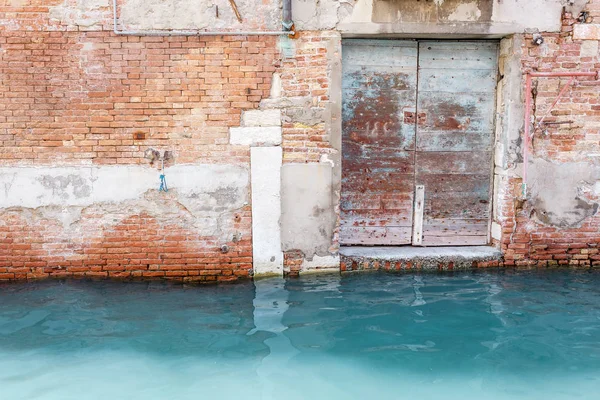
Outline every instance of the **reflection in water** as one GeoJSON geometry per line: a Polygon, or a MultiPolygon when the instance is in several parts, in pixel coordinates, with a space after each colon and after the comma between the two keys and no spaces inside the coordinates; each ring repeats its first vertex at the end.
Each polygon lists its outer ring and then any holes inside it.
{"type": "Polygon", "coordinates": [[[256,293],[253,301],[254,307],[254,320],[255,328],[247,335],[252,335],[259,331],[268,332],[274,335],[264,340],[270,352],[262,361],[256,371],[263,388],[262,399],[274,399],[278,398],[273,385],[279,372],[287,367],[287,363],[299,352],[292,345],[288,337],[283,334],[288,327],[282,324],[284,314],[288,309],[288,293],[285,288],[285,281],[281,279],[266,279],[255,281],[256,293]]]}
{"type": "Polygon", "coordinates": [[[411,305],[413,307],[425,305],[426,303],[421,293],[420,288],[424,286],[422,277],[418,275],[417,275],[415,276],[414,277],[414,282],[413,287],[415,295],[415,298],[411,305]]]}
{"type": "Polygon", "coordinates": [[[364,399],[542,399],[596,399],[600,389],[600,273],[557,272],[553,273],[497,273],[410,275],[373,274],[317,276],[293,280],[269,279],[246,284],[208,287],[188,287],[158,283],[64,282],[0,285],[0,400],[27,399],[59,400],[72,399],[235,399],[364,399]]]}

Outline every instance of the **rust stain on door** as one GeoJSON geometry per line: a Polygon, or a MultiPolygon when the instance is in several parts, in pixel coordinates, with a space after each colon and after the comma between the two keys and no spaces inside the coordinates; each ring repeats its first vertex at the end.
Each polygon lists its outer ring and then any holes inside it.
{"type": "Polygon", "coordinates": [[[350,40],[343,43],[343,81],[342,190],[340,243],[345,244],[382,245],[409,244],[411,239],[412,218],[411,214],[414,177],[415,120],[405,111],[416,109],[417,43],[412,41],[364,40],[350,40]]]}
{"type": "Polygon", "coordinates": [[[423,233],[423,246],[472,245],[488,244],[488,223],[490,212],[491,173],[496,81],[497,73],[497,44],[492,42],[420,42],[418,102],[417,109],[427,115],[426,122],[418,124],[415,178],[416,183],[425,185],[423,233]]]}
{"type": "Polygon", "coordinates": [[[489,42],[426,42],[379,40],[346,40],[343,47],[343,105],[341,229],[340,242],[345,245],[391,245],[410,244],[412,240],[413,212],[415,185],[424,185],[422,246],[487,244],[491,179],[491,163],[497,63],[497,44],[489,42]]]}

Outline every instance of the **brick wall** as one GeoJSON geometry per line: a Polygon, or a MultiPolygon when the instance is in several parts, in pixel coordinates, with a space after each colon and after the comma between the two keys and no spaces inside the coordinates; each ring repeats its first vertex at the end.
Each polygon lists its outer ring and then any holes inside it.
{"type": "Polygon", "coordinates": [[[241,110],[256,108],[262,97],[268,97],[271,77],[275,69],[276,52],[275,39],[268,37],[125,37],[106,32],[56,32],[19,30],[6,32],[0,37],[2,74],[0,108],[0,161],[3,165],[60,163],[83,164],[121,164],[144,163],[143,152],[148,147],[172,149],[179,163],[200,162],[217,163],[248,162],[249,152],[248,147],[236,147],[228,145],[228,127],[239,125],[241,110]],[[136,140],[134,135],[141,131],[145,136],[145,140],[136,140]]]}
{"type": "Polygon", "coordinates": [[[1,213],[0,234],[0,280],[77,277],[144,278],[162,278],[192,282],[230,281],[251,276],[252,262],[250,208],[246,207],[237,214],[234,229],[242,234],[242,238],[224,243],[216,238],[203,236],[186,225],[180,216],[161,218],[144,213],[132,214],[105,211],[101,208],[90,207],[82,211],[81,222],[67,230],[55,219],[39,215],[34,211],[13,210],[1,213]],[[107,217],[120,219],[117,224],[108,224],[104,221],[107,217]],[[229,246],[226,252],[221,250],[222,245],[229,246]]]}
{"type": "MultiPolygon", "coordinates": [[[[503,199],[499,205],[503,217],[501,246],[504,254],[504,266],[564,266],[581,267],[600,266],[600,217],[597,212],[574,226],[560,227],[533,218],[538,211],[530,199],[524,201],[520,195],[522,179],[503,177],[500,186],[505,188],[503,199]]],[[[546,78],[534,79],[534,117],[537,122],[545,115],[548,122],[569,122],[535,128],[531,157],[545,160],[567,171],[572,163],[589,163],[591,168],[594,163],[594,153],[600,153],[600,83],[595,78],[580,78],[551,112],[546,114],[561,88],[568,82],[569,78],[546,78]]],[[[590,35],[584,37],[576,32],[589,27],[591,22],[597,24],[600,20],[600,1],[594,0],[587,5],[588,18],[586,22],[578,21],[576,15],[564,14],[561,33],[543,33],[544,44],[540,46],[532,44],[532,35],[525,35],[522,50],[523,71],[600,71],[600,60],[598,56],[598,36],[590,35]]],[[[587,193],[584,182],[572,194],[573,198],[578,198],[584,205],[597,203],[598,199],[590,187],[587,193]]],[[[563,186],[564,182],[557,176],[555,182],[557,192],[571,189],[563,186]]]]}
{"type": "Polygon", "coordinates": [[[285,110],[286,117],[283,127],[283,138],[284,162],[319,162],[321,155],[332,153],[332,149],[326,124],[326,112],[330,97],[331,67],[328,54],[328,44],[330,39],[339,35],[329,32],[302,32],[294,42],[295,50],[295,56],[290,58],[284,58],[282,66],[282,81],[283,91],[288,98],[293,98],[297,101],[285,110]]]}
{"type": "MultiPolygon", "coordinates": [[[[10,2],[0,3],[0,16],[5,22],[0,28],[0,168],[21,168],[29,166],[78,168],[83,166],[130,165],[153,169],[143,157],[145,149],[171,150],[175,159],[167,165],[231,164],[249,168],[250,147],[229,145],[229,127],[239,126],[241,111],[257,108],[261,99],[268,97],[272,76],[281,62],[275,37],[263,36],[149,37],[117,36],[112,33],[110,7],[96,10],[92,17],[101,21],[89,28],[61,23],[52,17],[52,7],[63,4],[67,9],[75,4],[49,0],[29,0],[15,6],[10,2]]],[[[202,229],[204,214],[191,217],[176,190],[159,195],[156,188],[144,194],[145,198],[117,204],[97,203],[84,207],[65,206],[15,207],[0,209],[0,281],[54,276],[157,277],[186,281],[225,281],[252,276],[251,206],[249,185],[244,194],[248,200],[245,205],[214,216],[220,209],[214,205],[208,226],[214,219],[218,233],[211,234],[202,229]],[[76,219],[65,222],[60,215],[76,215],[76,219]]],[[[218,193],[209,193],[211,201],[218,203],[218,193]]]]}
{"type": "MultiPolygon", "coordinates": [[[[307,31],[291,42],[268,36],[142,37],[113,35],[110,6],[70,13],[81,4],[75,0],[28,0],[0,2],[0,128],[0,168],[112,166],[153,168],[143,156],[145,149],[172,150],[175,156],[170,165],[232,165],[249,168],[250,146],[230,144],[229,128],[239,126],[243,110],[281,108],[283,163],[319,163],[340,156],[332,142],[332,126],[340,122],[332,117],[332,60],[340,50],[338,31],[307,31]],[[269,98],[274,73],[281,75],[281,98],[269,98]]],[[[249,183],[241,196],[249,200],[224,211],[218,208],[220,191],[205,193],[212,203],[210,213],[199,215],[187,209],[176,189],[164,194],[152,189],[136,200],[115,204],[104,202],[81,205],[0,208],[0,280],[61,276],[158,277],[181,280],[231,280],[252,275],[251,203],[249,183]],[[201,227],[219,219],[213,232],[201,227]]],[[[501,201],[496,205],[502,218],[500,245],[505,255],[501,265],[574,265],[581,266],[600,265],[598,252],[600,220],[596,213],[575,226],[560,227],[534,220],[535,204],[520,197],[522,179],[510,174],[500,177],[501,201]]],[[[593,153],[600,153],[600,104],[597,81],[581,79],[545,121],[573,121],[536,131],[531,155],[557,164],[588,163],[593,153]]],[[[599,70],[597,25],[600,20],[600,0],[591,0],[587,7],[588,21],[582,22],[571,15],[564,15],[562,33],[545,33],[543,46],[531,45],[531,35],[523,37],[523,71],[599,70]]],[[[552,102],[565,79],[536,80],[535,115],[539,120],[552,102]]],[[[294,274],[302,269],[305,253],[292,249],[284,255],[285,271],[294,274]]],[[[599,201],[592,192],[576,194],[591,203],[599,201]]],[[[333,233],[330,252],[337,252],[337,232],[333,233]]],[[[496,266],[494,261],[479,266],[496,266]]]]}

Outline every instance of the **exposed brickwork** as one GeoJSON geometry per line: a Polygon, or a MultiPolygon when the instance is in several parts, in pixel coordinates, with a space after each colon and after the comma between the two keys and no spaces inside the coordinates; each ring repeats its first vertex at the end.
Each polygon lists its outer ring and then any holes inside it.
{"type": "Polygon", "coordinates": [[[179,163],[200,162],[248,162],[249,152],[247,147],[236,147],[228,145],[228,127],[239,125],[241,110],[256,108],[263,97],[268,97],[276,56],[275,39],[267,37],[123,37],[107,32],[44,32],[12,31],[0,37],[2,75],[0,113],[0,161],[3,165],[62,163],[127,164],[144,162],[142,153],[147,147],[168,148],[174,151],[179,163]],[[146,140],[134,140],[135,132],[145,132],[146,140]]]}
{"type": "MultiPolygon", "coordinates": [[[[125,165],[147,163],[142,154],[148,148],[172,150],[175,164],[249,164],[249,147],[229,144],[229,128],[239,126],[241,111],[265,107],[282,108],[283,156],[284,163],[314,163],[336,152],[331,141],[331,126],[340,122],[332,117],[332,60],[340,50],[340,34],[334,31],[302,32],[292,42],[269,36],[148,37],[120,36],[113,34],[110,5],[70,14],[68,10],[83,2],[75,0],[24,0],[0,2],[0,155],[0,167],[38,166],[125,165]],[[281,75],[282,97],[266,104],[275,71],[281,75]]],[[[247,204],[237,212],[228,231],[213,235],[200,234],[183,216],[168,220],[142,210],[102,213],[102,205],[83,209],[77,222],[66,224],[52,212],[21,208],[0,210],[0,280],[74,276],[94,276],[124,278],[162,278],[190,281],[232,280],[252,275],[251,204],[247,204]]],[[[572,229],[548,226],[532,220],[532,205],[520,199],[521,179],[504,175],[499,184],[501,202],[495,205],[501,218],[503,261],[485,261],[469,267],[522,266],[600,266],[600,217],[595,215],[572,229]]],[[[573,121],[567,124],[551,125],[535,131],[532,155],[557,163],[589,161],[591,153],[600,153],[600,85],[591,78],[581,78],[545,121],[549,122],[573,121]]],[[[597,47],[599,38],[590,38],[600,22],[600,0],[591,0],[587,7],[589,29],[585,31],[586,41],[572,38],[578,16],[564,15],[562,33],[544,34],[545,44],[540,46],[531,45],[531,35],[524,36],[523,71],[587,71],[600,69],[597,47]]],[[[567,79],[538,79],[535,96],[535,117],[540,120],[567,79]]],[[[425,268],[422,264],[342,261],[342,270],[374,269],[417,270],[425,268]]],[[[299,250],[285,253],[285,274],[298,275],[305,257],[299,250]]],[[[436,269],[455,269],[460,266],[448,263],[436,269]]],[[[331,250],[338,250],[337,229],[331,250]]]]}
{"type": "MultiPolygon", "coordinates": [[[[503,216],[501,246],[504,256],[503,266],[532,266],[547,267],[564,266],[584,268],[600,266],[599,248],[600,244],[600,216],[596,215],[585,220],[577,227],[568,228],[545,225],[531,219],[534,210],[528,201],[521,200],[521,179],[504,178],[500,185],[504,190],[499,212],[503,216]]],[[[547,125],[534,131],[532,155],[556,163],[590,161],[590,155],[600,152],[600,82],[593,78],[578,78],[576,83],[546,118],[547,122],[574,121],[567,124],[547,125]]],[[[563,17],[562,33],[543,35],[545,42],[542,46],[532,45],[530,35],[525,36],[523,51],[523,71],[600,71],[600,61],[597,48],[599,37],[594,40],[574,40],[572,35],[574,24],[580,24],[576,17],[567,13],[563,17]]],[[[559,91],[570,78],[539,78],[534,87],[534,111],[535,121],[539,121],[554,101],[559,91]]],[[[600,22],[600,1],[594,0],[587,5],[589,16],[587,22],[600,22]]],[[[580,192],[572,195],[586,196],[580,192]]]]}
{"type": "MultiPolygon", "coordinates": [[[[283,163],[308,163],[321,161],[322,157],[335,152],[330,139],[331,122],[329,113],[331,105],[331,78],[332,71],[331,52],[340,47],[340,34],[330,31],[301,32],[298,38],[294,40],[295,56],[291,58],[284,58],[281,69],[282,89],[289,102],[283,111],[284,119],[282,136],[283,158],[283,163]]],[[[304,256],[300,251],[289,251],[284,255],[284,270],[287,275],[294,276],[299,274],[304,256]]],[[[337,251],[339,241],[336,229],[332,247],[333,254],[337,251]]]]}
{"type": "MultiPolygon", "coordinates": [[[[535,123],[534,149],[536,155],[558,161],[574,161],[587,160],[589,153],[600,151],[600,133],[596,122],[600,119],[600,99],[598,95],[600,83],[595,77],[579,77],[573,85],[549,114],[549,109],[561,89],[571,78],[538,78],[534,80],[535,118],[538,123],[545,115],[544,121],[551,124],[538,127],[535,123]],[[556,126],[551,123],[562,122],[556,126]]],[[[586,41],[572,39],[573,25],[578,22],[569,13],[563,17],[563,32],[555,34],[543,34],[545,43],[541,46],[533,45],[531,35],[525,36],[523,52],[523,70],[528,71],[549,72],[568,71],[586,72],[600,70],[600,60],[598,56],[597,38],[594,56],[585,53],[586,41]]]]}
{"type": "Polygon", "coordinates": [[[284,275],[292,277],[298,276],[301,270],[302,263],[304,259],[304,254],[300,251],[288,251],[284,253],[284,275]]]}
{"type": "Polygon", "coordinates": [[[518,194],[521,189],[521,179],[511,179],[508,183],[512,189],[513,196],[508,195],[503,199],[504,205],[503,211],[505,220],[502,225],[502,241],[501,246],[504,258],[502,265],[523,267],[528,266],[551,267],[564,266],[584,268],[591,267],[600,267],[600,257],[598,253],[600,245],[600,217],[596,216],[590,218],[578,227],[568,229],[541,225],[531,220],[531,207],[525,202],[518,199],[518,194]]]}
{"type": "MultiPolygon", "coordinates": [[[[240,164],[249,167],[249,147],[229,145],[229,127],[239,126],[241,111],[257,108],[261,99],[269,96],[272,76],[281,62],[276,37],[261,36],[152,37],[118,36],[112,32],[112,12],[111,7],[90,8],[77,1],[49,0],[27,0],[16,2],[0,2],[0,17],[4,22],[0,28],[0,167],[148,164],[143,152],[149,148],[173,151],[174,159],[170,164],[240,164]]],[[[0,209],[0,280],[74,276],[92,276],[122,278],[162,278],[185,281],[227,281],[252,276],[251,219],[250,203],[236,213],[226,231],[213,236],[198,233],[198,228],[182,217],[162,218],[160,209],[152,214],[126,207],[102,211],[102,204],[83,209],[76,223],[64,225],[54,213],[52,217],[42,209],[0,209]]],[[[175,199],[170,193],[161,197],[167,201],[175,199]]]]}
{"type": "MultiPolygon", "coordinates": [[[[251,276],[252,267],[251,226],[251,212],[249,205],[234,216],[235,221],[233,229],[240,233],[238,239],[224,243],[213,237],[204,237],[180,218],[172,218],[161,220],[144,213],[137,215],[121,215],[122,219],[115,223],[106,222],[107,214],[100,209],[91,207],[82,211],[80,221],[67,227],[55,219],[37,215],[32,211],[16,210],[0,213],[0,280],[34,279],[52,277],[106,277],[124,279],[147,278],[159,278],[189,282],[204,282],[229,281],[251,276]],[[226,251],[221,250],[223,245],[227,246],[226,251]]],[[[119,216],[112,214],[111,219],[119,216]]]]}
{"type": "Polygon", "coordinates": [[[328,45],[331,40],[336,40],[339,34],[327,32],[302,32],[294,42],[295,54],[293,58],[284,58],[282,66],[282,79],[283,91],[286,97],[295,99],[294,105],[285,110],[286,119],[283,128],[283,138],[284,162],[318,162],[322,154],[331,153],[333,150],[331,146],[326,118],[330,96],[331,67],[328,54],[328,45]]]}

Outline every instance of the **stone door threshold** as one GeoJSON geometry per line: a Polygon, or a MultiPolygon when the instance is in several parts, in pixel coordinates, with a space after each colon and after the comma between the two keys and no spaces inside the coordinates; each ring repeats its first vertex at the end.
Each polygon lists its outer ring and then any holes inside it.
{"type": "Polygon", "coordinates": [[[423,270],[433,271],[444,270],[468,270],[473,268],[498,266],[501,255],[500,250],[490,246],[416,247],[412,246],[374,247],[352,246],[352,247],[340,247],[341,271],[370,270],[375,270],[379,269],[400,271],[423,270]]]}

